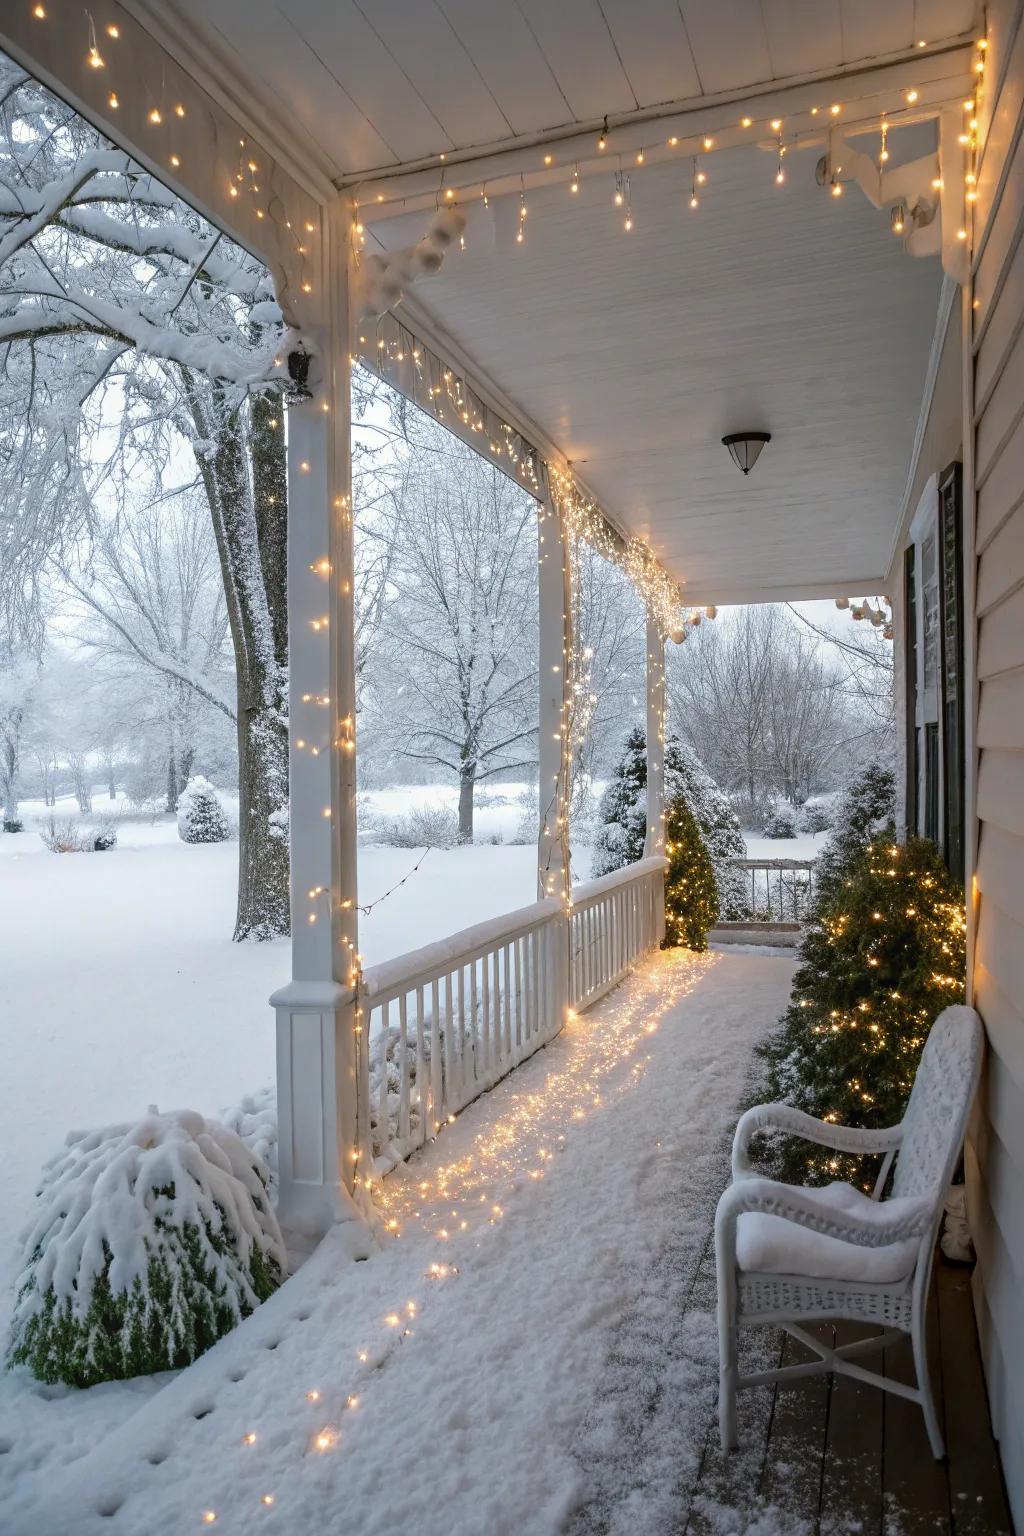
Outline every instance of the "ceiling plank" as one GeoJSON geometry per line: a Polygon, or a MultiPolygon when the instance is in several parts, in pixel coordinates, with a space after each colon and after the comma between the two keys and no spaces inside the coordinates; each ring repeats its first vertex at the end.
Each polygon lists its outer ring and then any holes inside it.
{"type": "Polygon", "coordinates": [[[654,105],[701,94],[701,86],[683,20],[676,0],[601,0],[601,6],[628,80],[640,106],[654,105]]]}
{"type": "Polygon", "coordinates": [[[844,62],[853,62],[906,49],[918,40],[914,37],[914,0],[841,0],[841,20],[844,62]]]}
{"type": "Polygon", "coordinates": [[[839,0],[762,0],[762,4],[773,76],[779,78],[808,73],[827,68],[843,55],[839,0]]]}
{"type": "Polygon", "coordinates": [[[977,26],[981,34],[978,12],[983,8],[972,0],[915,0],[914,41],[934,42],[969,31],[977,26]]]}
{"type": "Polygon", "coordinates": [[[491,141],[513,131],[458,35],[434,0],[360,0],[363,14],[447,133],[454,145],[462,147],[491,141]]]}
{"type": "Polygon", "coordinates": [[[327,7],[319,0],[289,0],[289,20],[304,40],[401,160],[415,158],[426,151],[437,153],[452,148],[452,140],[352,0],[335,0],[327,7]]]}
{"type": "Polygon", "coordinates": [[[217,0],[214,6],[202,0],[185,0],[179,9],[190,16],[198,31],[211,26],[219,35],[222,50],[238,60],[238,71],[273,98],[276,112],[296,121],[317,142],[339,174],[371,165],[391,165],[399,158],[286,18],[274,6],[249,4],[249,0],[217,0]]]}
{"type": "Polygon", "coordinates": [[[504,5],[488,11],[476,0],[436,0],[450,25],[457,33],[516,134],[528,134],[563,125],[572,119],[573,114],[550,69],[544,55],[518,7],[504,5]]]}
{"type": "Polygon", "coordinates": [[[637,104],[597,0],[559,0],[555,5],[549,0],[519,0],[519,4],[576,119],[584,120],[612,113],[634,110],[637,104]]]}
{"type": "Polygon", "coordinates": [[[679,0],[704,93],[709,94],[736,89],[753,83],[772,79],[772,70],[760,0],[719,0],[712,7],[704,0],[679,0]]]}

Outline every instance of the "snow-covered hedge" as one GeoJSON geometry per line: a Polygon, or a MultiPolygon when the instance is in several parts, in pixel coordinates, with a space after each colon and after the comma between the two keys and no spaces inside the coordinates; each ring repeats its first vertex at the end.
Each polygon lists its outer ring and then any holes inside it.
{"type": "Polygon", "coordinates": [[[8,1363],[28,1365],[40,1380],[83,1386],[188,1365],[271,1294],[286,1275],[286,1253],[267,1189],[268,1171],[235,1132],[190,1110],[161,1114],[154,1108],[140,1121],[70,1135],[66,1147],[47,1164],[37,1196],[37,1215],[24,1240],[24,1259],[7,1352],[8,1363]]]}
{"type": "Polygon", "coordinates": [[[779,802],[767,813],[763,826],[763,836],[772,839],[791,839],[797,835],[797,814],[794,808],[786,802],[779,802]]]}
{"type": "Polygon", "coordinates": [[[214,843],[227,840],[230,836],[230,824],[217,790],[205,777],[198,775],[190,779],[179,797],[177,809],[177,824],[179,837],[187,843],[214,843]]]}
{"type": "Polygon", "coordinates": [[[458,816],[447,807],[422,806],[415,807],[403,816],[378,818],[375,830],[375,841],[385,846],[408,848],[430,847],[445,849],[456,847],[460,841],[458,816]]]}
{"type": "Polygon", "coordinates": [[[800,827],[803,832],[815,835],[830,830],[832,823],[832,818],[826,806],[820,803],[816,802],[807,804],[804,808],[800,821],[800,827]]]}

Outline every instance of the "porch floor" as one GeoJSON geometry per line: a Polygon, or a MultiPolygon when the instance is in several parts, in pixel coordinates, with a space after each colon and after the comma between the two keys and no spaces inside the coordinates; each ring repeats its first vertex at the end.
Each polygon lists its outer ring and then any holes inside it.
{"type": "MultiPolygon", "coordinates": [[[[189,1370],[166,1384],[97,1446],[88,1433],[89,1394],[73,1394],[61,1449],[45,1457],[12,1434],[8,1457],[23,1465],[5,1530],[85,1536],[173,1536],[199,1528],[305,1536],[351,1529],[368,1536],[412,1529],[428,1536],[648,1536],[947,1531],[963,1536],[1009,1530],[981,1387],[965,1272],[942,1268],[936,1295],[950,1466],[931,1461],[918,1411],[849,1382],[812,1381],[782,1394],[760,1389],[742,1395],[743,1450],[726,1458],[717,1449],[715,1287],[709,1232],[727,1169],[729,1136],[747,1087],[753,1046],[781,1011],[793,973],[788,956],[675,953],[652,957],[618,989],[476,1103],[383,1185],[384,1217],[402,1232],[371,1253],[355,1221],[334,1229],[289,1284],[189,1370]]],[[[753,1334],[747,1350],[779,1350],[778,1340],[753,1334]]],[[[906,1368],[893,1350],[886,1369],[906,1368]]]]}

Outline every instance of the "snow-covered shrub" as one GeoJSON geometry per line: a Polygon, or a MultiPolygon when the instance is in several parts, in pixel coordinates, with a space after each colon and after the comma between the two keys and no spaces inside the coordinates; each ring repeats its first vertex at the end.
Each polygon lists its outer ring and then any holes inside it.
{"type": "Polygon", "coordinates": [[[190,779],[178,798],[177,823],[179,837],[188,844],[213,843],[227,840],[230,835],[230,824],[217,790],[205,777],[198,775],[190,779]]]}
{"type": "Polygon", "coordinates": [[[24,1260],[7,1351],[8,1364],[26,1364],[41,1380],[83,1386],[188,1365],[271,1294],[286,1276],[286,1252],[267,1191],[268,1171],[233,1131],[190,1110],[161,1114],[154,1108],[140,1121],[70,1135],[65,1149],[47,1164],[37,1196],[37,1215],[24,1240],[24,1260]]]}
{"type": "Polygon", "coordinates": [[[832,825],[832,819],[826,806],[819,803],[809,803],[804,807],[800,822],[800,827],[803,832],[815,835],[828,831],[832,825]]]}
{"type": "Polygon", "coordinates": [[[100,852],[112,850],[117,846],[118,838],[116,827],[108,823],[93,830],[88,836],[88,846],[91,851],[100,852]]]}
{"type": "Polygon", "coordinates": [[[381,817],[378,825],[377,838],[382,845],[403,848],[431,847],[444,849],[456,847],[460,843],[458,816],[451,810],[444,807],[423,806],[415,808],[403,816],[391,818],[381,817]]]}
{"type": "Polygon", "coordinates": [[[81,852],[86,850],[88,843],[87,837],[73,818],[58,819],[51,814],[40,836],[47,849],[52,852],[59,853],[81,852]]]}
{"type": "Polygon", "coordinates": [[[766,816],[762,827],[763,835],[770,839],[782,840],[794,838],[797,834],[797,814],[794,808],[786,802],[779,802],[774,805],[766,816]]]}
{"type": "MultiPolygon", "coordinates": [[[[694,818],[712,860],[722,919],[733,920],[744,916],[746,884],[743,871],[733,868],[732,860],[746,857],[746,846],[738,819],[727,798],[706,771],[696,753],[674,733],[668,733],[665,745],[665,792],[667,809],[680,794],[694,818]]],[[[596,878],[643,857],[647,818],[646,791],[647,776],[645,731],[639,726],[629,731],[621,758],[601,798],[592,869],[596,878]]]]}
{"type": "Polygon", "coordinates": [[[9,818],[4,820],[2,829],[4,833],[15,834],[20,833],[24,831],[24,822],[19,818],[9,818]]]}
{"type": "Polygon", "coordinates": [[[520,810],[519,819],[514,833],[510,840],[511,844],[524,846],[537,842],[539,831],[538,789],[534,786],[526,785],[516,797],[516,803],[520,810]]]}
{"type": "Polygon", "coordinates": [[[264,1165],[267,1173],[267,1188],[272,1202],[276,1203],[278,1176],[278,1119],[276,1086],[270,1085],[244,1097],[237,1105],[223,1112],[221,1116],[222,1123],[240,1137],[259,1164],[264,1165]]]}

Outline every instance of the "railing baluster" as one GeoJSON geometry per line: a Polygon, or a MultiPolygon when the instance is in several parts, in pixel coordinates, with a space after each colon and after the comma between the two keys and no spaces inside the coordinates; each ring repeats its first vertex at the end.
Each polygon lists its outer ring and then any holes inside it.
{"type": "Polygon", "coordinates": [[[431,993],[432,1003],[430,1040],[431,1104],[432,1123],[428,1129],[428,1135],[432,1135],[440,1126],[444,1117],[444,1094],[440,1005],[440,989],[439,978],[435,978],[431,984],[431,993]]]}
{"type": "Polygon", "coordinates": [[[381,1026],[379,1034],[380,1074],[378,1086],[378,1109],[377,1113],[378,1143],[380,1154],[385,1154],[391,1139],[390,1117],[388,1095],[387,1049],[390,1026],[390,1002],[384,1004],[381,1010],[381,1026]]]}
{"type": "Polygon", "coordinates": [[[418,1143],[423,1144],[429,1134],[428,1128],[430,1119],[429,1077],[424,1048],[424,989],[419,985],[416,990],[416,1049],[417,1097],[419,1121],[418,1143]]]}
{"type": "Polygon", "coordinates": [[[407,1001],[407,995],[404,991],[400,994],[399,1001],[400,1100],[399,1107],[399,1138],[404,1148],[408,1142],[410,1134],[410,1100],[407,1001]]]}

